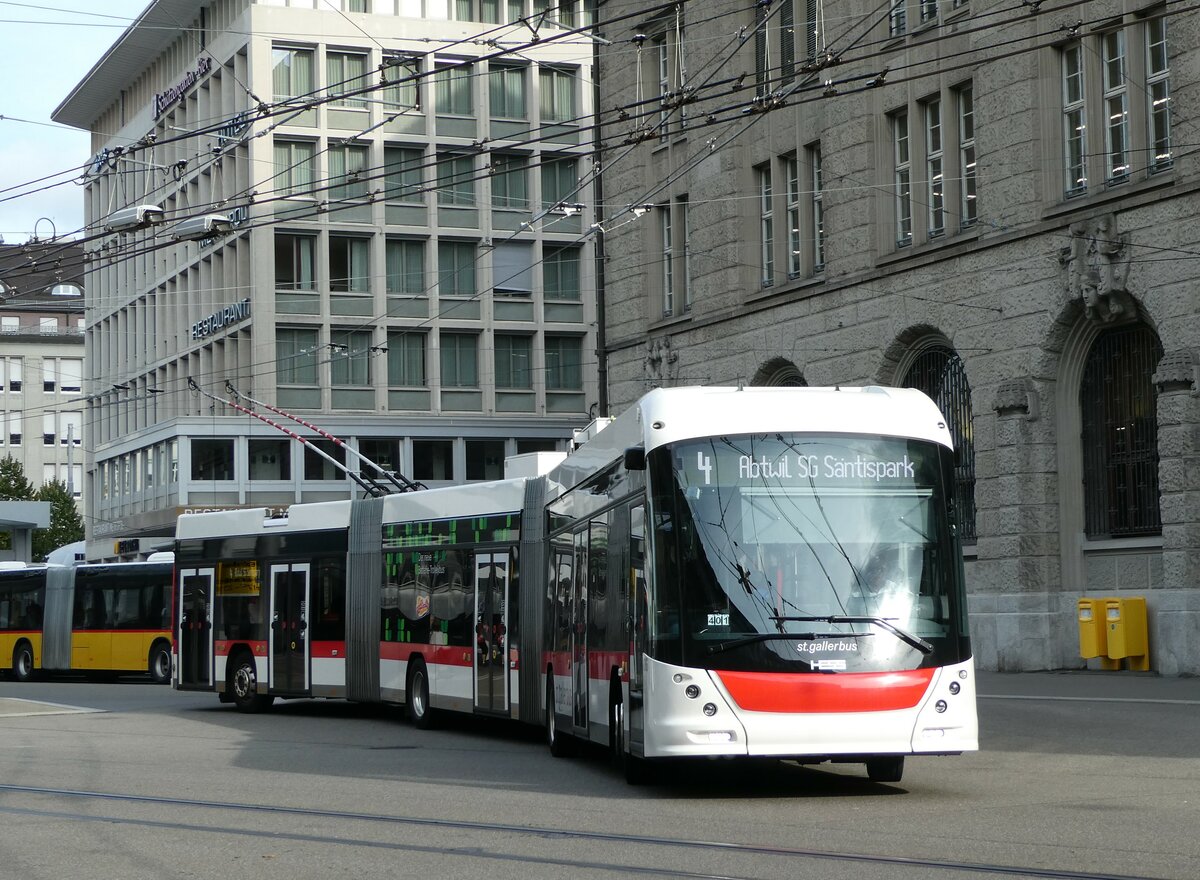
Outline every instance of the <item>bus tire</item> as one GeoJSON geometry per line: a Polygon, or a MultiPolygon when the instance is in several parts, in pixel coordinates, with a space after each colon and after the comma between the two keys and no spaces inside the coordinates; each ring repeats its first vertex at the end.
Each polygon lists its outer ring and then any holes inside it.
{"type": "Polygon", "coordinates": [[[546,740],[551,755],[557,758],[570,757],[573,753],[573,738],[569,735],[563,734],[557,729],[554,702],[554,688],[553,671],[548,669],[547,676],[545,727],[546,740]]]}
{"type": "Polygon", "coordinates": [[[901,781],[904,768],[904,756],[888,756],[866,760],[866,766],[868,777],[871,781],[876,782],[896,783],[901,781]]]}
{"type": "Polygon", "coordinates": [[[429,730],[434,724],[434,712],[430,704],[430,695],[428,674],[426,666],[423,660],[418,657],[410,661],[408,672],[408,682],[406,692],[406,702],[408,714],[414,726],[423,730],[429,730]]]}
{"type": "Polygon", "coordinates": [[[158,684],[165,684],[169,682],[171,677],[171,659],[168,644],[164,641],[157,641],[151,648],[148,659],[148,671],[153,681],[158,684]]]}
{"type": "Polygon", "coordinates": [[[15,680],[21,682],[30,682],[34,677],[35,671],[33,653],[30,643],[21,640],[14,650],[12,661],[12,675],[15,680]]]}
{"type": "Polygon", "coordinates": [[[262,712],[273,704],[273,697],[258,694],[257,670],[253,655],[243,650],[236,654],[229,667],[227,690],[236,709],[240,712],[250,714],[262,712]]]}

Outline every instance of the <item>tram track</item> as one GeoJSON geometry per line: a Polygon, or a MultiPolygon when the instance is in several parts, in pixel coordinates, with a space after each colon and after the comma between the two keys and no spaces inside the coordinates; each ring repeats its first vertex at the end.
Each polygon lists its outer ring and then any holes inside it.
{"type": "MultiPolygon", "coordinates": [[[[959,872],[988,877],[1026,877],[1044,880],[1167,880],[1155,876],[1106,873],[926,858],[905,857],[697,839],[681,839],[644,835],[325,809],[32,786],[0,783],[0,793],[46,796],[78,801],[198,809],[322,820],[562,840],[570,840],[724,854],[773,857],[797,862],[824,861],[928,872],[959,872]]],[[[752,875],[621,864],[551,856],[510,853],[498,849],[440,844],[434,846],[412,842],[207,824],[178,820],[140,818],[1,804],[0,813],[70,821],[103,823],[188,832],[229,835],[270,840],[447,855],[578,870],[617,871],[626,876],[677,877],[692,880],[751,880],[752,875]]]]}

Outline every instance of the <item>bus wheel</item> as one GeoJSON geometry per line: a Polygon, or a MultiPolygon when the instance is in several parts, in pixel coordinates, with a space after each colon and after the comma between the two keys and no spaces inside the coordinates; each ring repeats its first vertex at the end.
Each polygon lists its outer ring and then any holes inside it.
{"type": "Polygon", "coordinates": [[[166,643],[158,642],[152,648],[149,655],[148,666],[149,673],[154,682],[160,684],[165,684],[169,682],[171,673],[171,664],[170,655],[166,643]]]}
{"type": "Polygon", "coordinates": [[[899,756],[870,759],[866,763],[868,778],[874,782],[898,782],[902,779],[904,767],[904,756],[899,756]]]}
{"type": "Polygon", "coordinates": [[[12,671],[14,679],[21,682],[27,682],[32,680],[34,676],[34,663],[32,649],[29,643],[21,642],[14,651],[12,662],[12,671]]]}
{"type": "Polygon", "coordinates": [[[409,717],[416,728],[427,730],[433,726],[433,711],[430,704],[429,684],[427,669],[422,659],[416,658],[410,662],[407,692],[407,706],[409,717]]]}
{"type": "Polygon", "coordinates": [[[573,753],[570,735],[561,735],[557,729],[555,717],[553,672],[548,670],[547,677],[546,706],[545,718],[546,722],[546,739],[551,755],[557,758],[569,757],[573,753]]]}
{"type": "Polygon", "coordinates": [[[257,671],[253,656],[242,650],[230,666],[227,689],[232,696],[232,701],[239,712],[247,713],[258,713],[269,707],[273,701],[273,697],[260,695],[257,690],[257,671]]]}

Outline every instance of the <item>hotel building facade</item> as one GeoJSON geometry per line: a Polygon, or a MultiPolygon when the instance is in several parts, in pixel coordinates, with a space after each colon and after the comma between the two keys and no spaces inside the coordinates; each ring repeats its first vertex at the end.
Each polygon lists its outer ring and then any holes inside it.
{"type": "Polygon", "coordinates": [[[429,486],[500,477],[505,455],[564,447],[598,410],[594,258],[588,218],[593,197],[591,138],[593,40],[572,30],[584,22],[579,5],[523,0],[155,0],[57,108],[55,121],[91,131],[94,157],[87,172],[86,461],[88,558],[134,558],[169,543],[182,510],[268,506],[344,498],[364,490],[343,471],[394,472],[429,486]],[[228,403],[261,413],[304,442],[228,403]],[[317,431],[269,411],[269,405],[309,422],[317,431]]]}

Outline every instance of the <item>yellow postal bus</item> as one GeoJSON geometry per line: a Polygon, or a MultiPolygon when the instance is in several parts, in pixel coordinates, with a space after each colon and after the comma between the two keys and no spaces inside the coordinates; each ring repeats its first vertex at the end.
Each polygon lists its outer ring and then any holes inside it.
{"type": "Polygon", "coordinates": [[[170,680],[170,590],[173,574],[173,555],[156,553],[156,561],[102,564],[36,565],[0,569],[0,669],[7,669],[17,681],[29,681],[40,672],[147,673],[159,684],[170,680]]]}

